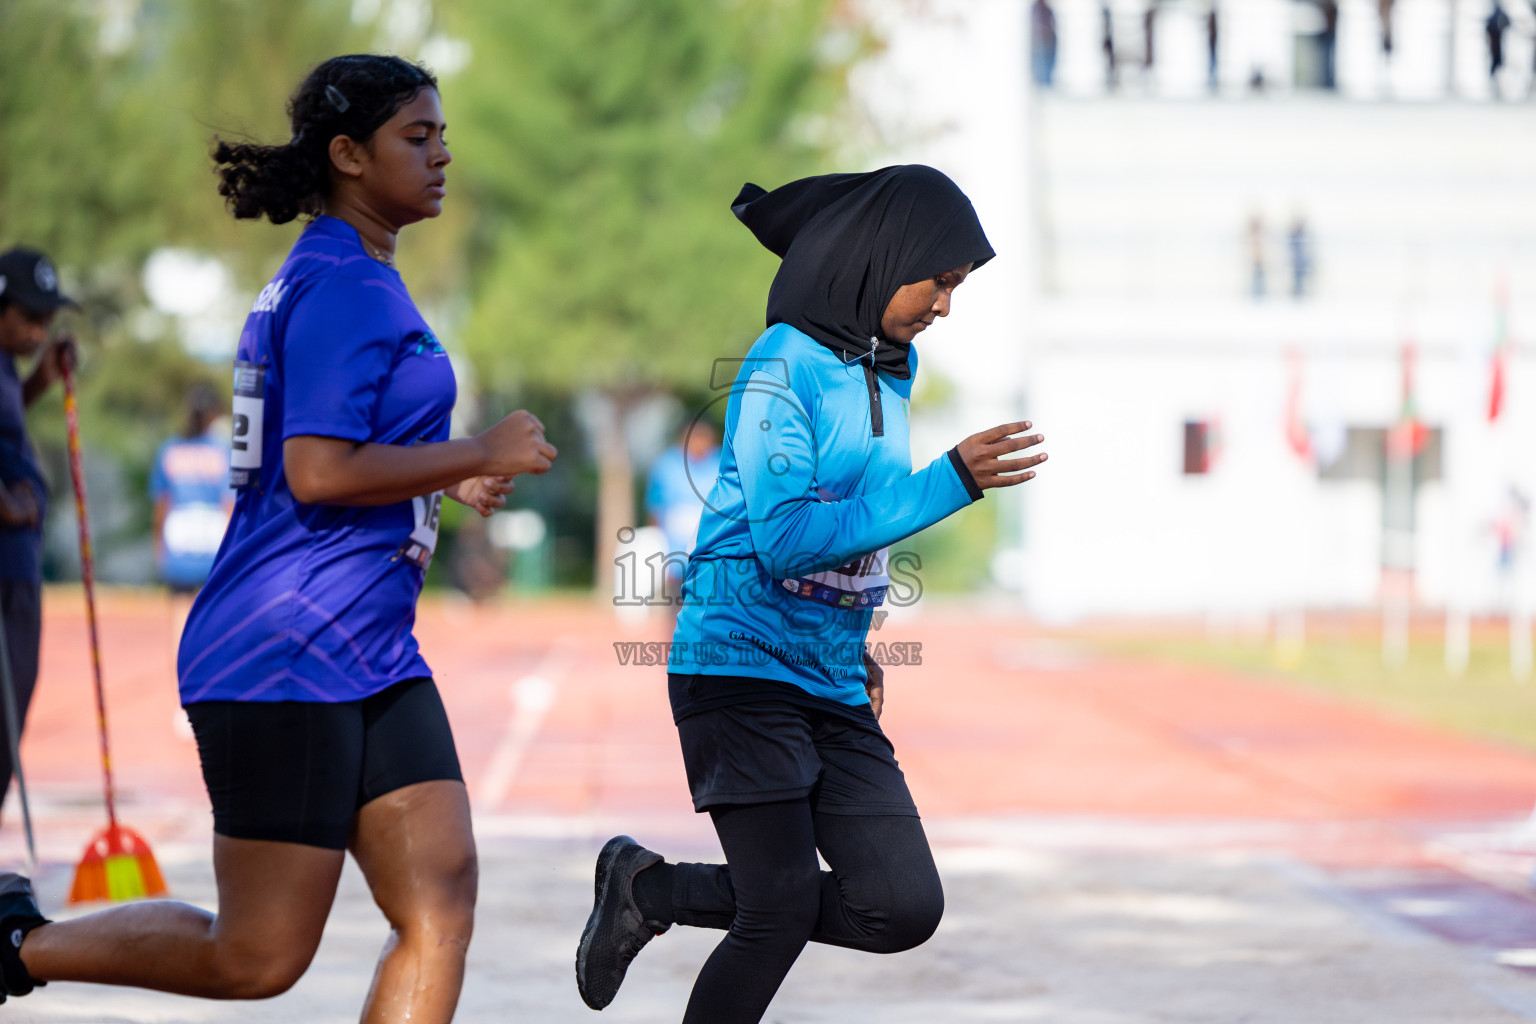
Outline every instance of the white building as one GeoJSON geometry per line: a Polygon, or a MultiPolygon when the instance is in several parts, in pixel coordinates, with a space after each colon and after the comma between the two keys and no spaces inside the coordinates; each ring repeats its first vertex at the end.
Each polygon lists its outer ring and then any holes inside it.
{"type": "Polygon", "coordinates": [[[1500,570],[1500,523],[1511,520],[1512,491],[1536,497],[1536,102],[1528,102],[1536,21],[1527,2],[1504,4],[1511,18],[1497,103],[1487,73],[1486,0],[1396,0],[1391,59],[1382,54],[1377,0],[1341,0],[1337,17],[1335,90],[1321,89],[1323,14],[1310,0],[1220,0],[1215,90],[1208,81],[1208,0],[1163,0],[1153,21],[1154,65],[1143,67],[1145,0],[1113,0],[1118,86],[1108,90],[1098,0],[1054,0],[1059,43],[1054,89],[1029,86],[1028,0],[970,0],[898,24],[887,65],[865,83],[896,111],[913,96],[948,96],[921,109],[946,131],[898,151],[949,168],[976,201],[1001,256],[963,294],[951,336],[923,348],[924,359],[962,386],[961,410],[926,424],[917,446],[947,447],[955,436],[1022,411],[1048,434],[1051,462],[1022,495],[1021,544],[998,567],[1039,615],[1249,612],[1368,606],[1381,600],[1384,565],[1410,572],[1419,604],[1505,608],[1522,566],[1500,570]],[[1412,405],[1424,433],[1414,484],[1389,503],[1383,434],[1404,418],[1404,351],[1414,363],[1412,405]],[[1489,421],[1492,366],[1501,316],[1508,327],[1502,412],[1489,421]],[[1296,297],[1290,231],[1303,219],[1308,271],[1296,297]]]}

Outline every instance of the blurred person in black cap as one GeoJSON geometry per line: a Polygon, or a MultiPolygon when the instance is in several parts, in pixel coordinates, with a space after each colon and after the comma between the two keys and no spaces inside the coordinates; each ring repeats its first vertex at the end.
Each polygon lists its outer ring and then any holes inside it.
{"type": "MultiPolygon", "coordinates": [[[[26,432],[25,410],[62,376],[64,362],[74,360],[74,342],[67,335],[49,339],[49,328],[58,309],[77,304],[60,292],[56,270],[41,252],[15,247],[0,255],[0,621],[3,625],[20,728],[24,723],[37,677],[41,628],[41,573],[42,529],[47,507],[47,490],[36,455],[26,432]],[[17,368],[16,358],[41,355],[24,381],[17,368]]],[[[8,788],[13,768],[9,746],[0,743],[0,804],[8,788]]],[[[10,713],[0,705],[0,714],[10,713]]]]}

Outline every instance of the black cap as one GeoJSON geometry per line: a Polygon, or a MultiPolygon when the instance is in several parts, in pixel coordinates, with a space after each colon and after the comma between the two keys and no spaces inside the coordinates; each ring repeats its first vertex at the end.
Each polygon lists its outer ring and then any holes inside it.
{"type": "Polygon", "coordinates": [[[44,254],[34,250],[18,247],[0,254],[0,301],[14,302],[32,313],[45,313],[54,311],[64,306],[79,308],[76,302],[59,292],[58,276],[52,264],[44,254]]]}

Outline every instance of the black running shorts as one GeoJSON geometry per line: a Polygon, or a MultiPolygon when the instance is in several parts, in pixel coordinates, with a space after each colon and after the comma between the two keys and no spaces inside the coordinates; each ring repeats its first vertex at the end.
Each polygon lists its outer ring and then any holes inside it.
{"type": "MultiPolygon", "coordinates": [[[[889,741],[868,706],[831,710],[792,700],[753,699],[691,714],[677,722],[687,778],[696,812],[719,806],[764,803],[808,797],[817,812],[850,815],[919,815],[889,741]]],[[[668,680],[674,691],[701,677],[671,675],[668,680]]]]}
{"type": "Polygon", "coordinates": [[[346,849],[354,817],[363,804],[407,785],[434,780],[463,780],[448,719],[433,680],[424,678],[401,682],[361,700],[340,703],[220,701],[198,702],[185,707],[196,737],[205,780],[213,808],[215,833],[232,838],[289,842],[340,850],[346,849]]]}

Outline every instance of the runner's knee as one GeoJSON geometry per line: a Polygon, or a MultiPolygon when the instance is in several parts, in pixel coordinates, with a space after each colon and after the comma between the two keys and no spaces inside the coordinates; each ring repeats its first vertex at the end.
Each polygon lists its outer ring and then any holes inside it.
{"type": "Polygon", "coordinates": [[[222,949],[215,962],[219,998],[239,1000],[255,1000],[271,998],[288,991],[305,973],[313,956],[313,950],[271,949],[257,952],[247,949],[222,949]]]}
{"type": "Polygon", "coordinates": [[[884,928],[870,935],[869,951],[879,953],[894,953],[908,950],[920,945],[934,934],[943,915],[944,901],[942,889],[935,878],[933,885],[916,887],[902,891],[889,911],[884,928]]]}
{"type": "Polygon", "coordinates": [[[466,949],[472,936],[478,884],[477,858],[472,846],[438,866],[426,893],[405,901],[382,901],[381,905],[393,929],[408,941],[424,941],[433,946],[457,945],[461,950],[466,949]]]}
{"type": "Polygon", "coordinates": [[[825,879],[826,920],[822,922],[823,934],[828,941],[877,954],[901,952],[922,944],[935,932],[945,908],[941,882],[929,858],[911,859],[847,874],[828,874],[825,879]]]}

